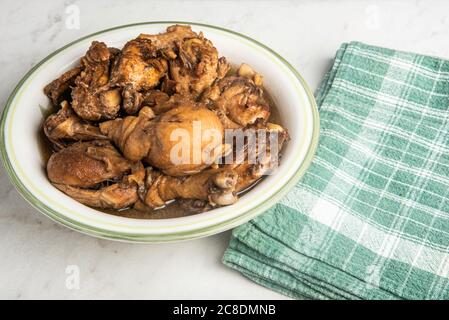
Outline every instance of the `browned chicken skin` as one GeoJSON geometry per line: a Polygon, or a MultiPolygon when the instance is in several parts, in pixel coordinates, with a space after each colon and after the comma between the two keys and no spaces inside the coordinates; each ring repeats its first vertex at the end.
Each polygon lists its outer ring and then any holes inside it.
{"type": "Polygon", "coordinates": [[[234,172],[238,175],[238,178],[235,189],[237,193],[245,191],[265,175],[269,173],[277,165],[276,161],[279,161],[279,153],[285,143],[289,138],[286,130],[282,127],[276,124],[268,123],[264,128],[267,130],[264,138],[257,136],[251,145],[246,144],[240,155],[234,155],[234,163],[224,165],[223,167],[234,172]],[[275,135],[275,139],[270,140],[270,136],[271,134],[275,135]],[[276,143],[276,145],[271,146],[271,142],[276,143]],[[239,161],[240,157],[243,157],[243,161],[239,161]]]}
{"type": "Polygon", "coordinates": [[[130,207],[136,203],[139,199],[139,189],[144,188],[145,178],[145,170],[141,163],[131,163],[131,173],[125,176],[118,182],[113,184],[99,185],[99,188],[94,189],[90,189],[79,187],[75,187],[67,184],[55,183],[54,184],[57,188],[78,201],[89,206],[106,209],[121,209],[130,207]]]}
{"type": "Polygon", "coordinates": [[[101,132],[109,137],[121,151],[126,158],[132,161],[138,161],[142,159],[147,155],[151,145],[151,127],[152,123],[150,120],[154,118],[154,113],[150,108],[146,107],[141,109],[138,116],[128,116],[124,118],[118,118],[114,120],[106,121],[100,124],[100,128],[101,132]]]}
{"type": "MultiPolygon", "coordinates": [[[[268,119],[270,115],[270,109],[269,104],[263,95],[263,90],[261,86],[256,84],[252,78],[254,75],[249,78],[249,74],[241,72],[242,66],[238,72],[248,76],[232,76],[226,77],[216,83],[205,91],[202,97],[202,101],[208,105],[220,118],[226,128],[233,129],[245,127],[260,122],[265,123],[268,119]]],[[[255,78],[261,84],[261,78],[256,76],[255,78]]]]}
{"type": "Polygon", "coordinates": [[[166,30],[166,32],[155,35],[145,34],[140,34],[138,38],[143,39],[150,41],[157,50],[164,50],[164,54],[169,58],[174,58],[175,56],[173,53],[169,52],[174,50],[176,43],[184,40],[185,39],[197,37],[196,33],[192,31],[191,27],[186,25],[175,25],[169,26],[166,30]]]}
{"type": "Polygon", "coordinates": [[[142,99],[142,105],[150,107],[156,115],[160,114],[171,109],[171,108],[175,107],[173,100],[176,99],[175,96],[170,97],[167,93],[163,92],[160,90],[151,90],[147,91],[142,99]]]}
{"type": "Polygon", "coordinates": [[[147,169],[146,187],[146,191],[142,200],[143,204],[151,208],[155,208],[163,206],[168,201],[178,199],[192,199],[203,200],[213,206],[222,205],[229,205],[236,202],[237,198],[235,194],[235,186],[237,182],[237,174],[231,170],[221,169],[209,169],[187,177],[174,177],[161,174],[150,169],[147,169]]]}
{"type": "Polygon", "coordinates": [[[143,99],[141,91],[151,89],[155,87],[159,84],[161,78],[165,76],[168,71],[168,63],[167,59],[174,59],[176,55],[173,50],[176,42],[182,41],[185,37],[191,37],[196,35],[188,26],[173,26],[168,28],[166,33],[155,35],[151,35],[141,34],[135,39],[128,42],[123,49],[119,59],[112,72],[112,83],[117,86],[122,87],[123,105],[124,110],[129,114],[134,114],[139,111],[143,99]]]}
{"type": "Polygon", "coordinates": [[[59,105],[65,97],[64,96],[69,90],[71,86],[74,86],[76,77],[80,74],[82,70],[82,66],[77,66],[64,73],[58,78],[54,80],[50,83],[44,88],[44,92],[50,99],[54,106],[59,105]]]}
{"type": "Polygon", "coordinates": [[[101,132],[109,137],[119,148],[123,153],[125,157],[133,161],[144,160],[151,165],[161,170],[168,175],[177,176],[187,175],[196,173],[207,167],[223,154],[224,150],[222,143],[224,133],[222,124],[217,116],[206,108],[189,101],[185,101],[182,105],[175,107],[155,118],[150,108],[144,106],[137,117],[132,116],[101,123],[100,128],[101,132]],[[177,145],[190,153],[187,159],[182,159],[178,162],[174,161],[172,152],[177,145]],[[205,132],[215,132],[219,138],[214,142],[210,136],[207,140],[203,137],[205,132]],[[208,150],[209,160],[204,155],[208,150]],[[199,144],[199,150],[195,149],[195,144],[199,144]],[[197,143],[200,138],[202,143],[197,143]],[[199,131],[195,133],[196,127],[199,131]],[[211,149],[206,150],[206,146],[211,149]]]}
{"type": "Polygon", "coordinates": [[[199,35],[192,31],[190,27],[177,25],[167,28],[167,32],[156,35],[141,34],[135,39],[127,43],[123,49],[118,62],[112,72],[112,84],[123,88],[123,109],[129,114],[135,114],[143,104],[144,98],[141,92],[156,87],[164,76],[164,90],[184,94],[191,94],[196,97],[200,94],[217,79],[223,78],[229,70],[230,66],[223,57],[219,59],[217,50],[209,40],[205,39],[201,32],[199,35]],[[165,76],[169,70],[170,79],[165,76]]]}
{"type": "Polygon", "coordinates": [[[192,95],[184,94],[179,94],[175,93],[171,96],[159,90],[150,90],[144,95],[142,104],[151,108],[156,115],[164,113],[172,109],[186,105],[193,105],[197,103],[192,95]]]}
{"type": "Polygon", "coordinates": [[[94,41],[84,57],[80,60],[84,69],[75,81],[75,86],[72,90],[72,108],[80,117],[86,120],[98,121],[104,119],[111,119],[115,117],[120,109],[121,97],[119,89],[110,88],[109,83],[109,75],[111,62],[117,53],[114,49],[110,49],[103,43],[94,41]]]}
{"type": "Polygon", "coordinates": [[[106,180],[114,179],[121,176],[131,169],[131,162],[123,157],[112,145],[109,141],[99,140],[85,142],[78,142],[53,154],[50,158],[47,165],[47,173],[51,182],[57,184],[62,184],[79,187],[90,187],[106,180]]]}
{"type": "Polygon", "coordinates": [[[62,149],[65,145],[64,140],[77,141],[85,141],[99,139],[107,139],[107,137],[100,132],[99,128],[79,118],[70,107],[67,101],[63,101],[61,104],[61,108],[58,112],[51,115],[44,121],[44,131],[48,139],[55,145],[56,149],[62,149]]]}
{"type": "Polygon", "coordinates": [[[230,66],[227,62],[225,58],[218,58],[218,51],[209,40],[205,39],[200,33],[200,36],[195,38],[187,39],[182,42],[178,43],[178,55],[176,59],[170,60],[170,73],[172,78],[175,83],[175,90],[179,93],[191,93],[195,96],[199,95],[217,79],[223,78],[229,70],[230,66]]]}
{"type": "Polygon", "coordinates": [[[96,190],[78,188],[63,184],[54,184],[57,188],[74,199],[86,205],[93,207],[107,209],[119,209],[128,208],[138,201],[137,188],[135,184],[130,184],[121,182],[96,190]]]}
{"type": "Polygon", "coordinates": [[[202,34],[193,32],[190,26],[175,25],[167,28],[166,32],[154,35],[142,34],[125,44],[122,50],[107,47],[104,43],[94,41],[78,65],[46,86],[44,91],[54,106],[61,105],[60,109],[45,120],[43,128],[47,138],[54,144],[54,151],[47,164],[47,175],[55,187],[80,202],[89,206],[107,209],[120,209],[132,207],[141,210],[159,208],[174,200],[190,208],[201,211],[235,203],[238,194],[248,189],[270,170],[288,136],[284,128],[268,122],[270,114],[270,104],[264,93],[262,76],[244,63],[234,72],[230,72],[230,66],[224,57],[220,58],[217,49],[202,34]],[[274,146],[263,139],[254,145],[247,138],[239,151],[225,139],[225,130],[249,132],[253,130],[266,129],[266,139],[272,132],[279,134],[274,146]],[[236,155],[241,151],[240,156],[227,163],[228,155],[236,155]],[[254,156],[258,160],[251,162],[254,156]]]}
{"type": "Polygon", "coordinates": [[[160,78],[167,72],[168,66],[167,61],[159,55],[156,49],[150,40],[138,38],[127,43],[121,53],[117,63],[112,71],[111,81],[114,85],[122,87],[128,86],[133,89],[138,91],[144,89],[148,90],[158,85],[160,78]]]}
{"type": "Polygon", "coordinates": [[[145,159],[150,165],[160,169],[166,174],[174,176],[188,175],[196,173],[204,169],[214,162],[216,158],[221,156],[224,151],[222,143],[224,132],[222,124],[216,115],[205,107],[187,104],[172,109],[162,114],[154,120],[153,133],[153,142],[148,154],[145,159]],[[176,150],[176,145],[181,146],[188,151],[187,158],[180,163],[173,162],[172,152],[176,150]],[[212,142],[210,137],[205,137],[205,133],[213,131],[216,132],[218,139],[212,142]],[[207,161],[204,157],[207,152],[206,147],[210,147],[210,153],[212,155],[207,161]],[[181,134],[176,135],[177,131],[181,134]]]}

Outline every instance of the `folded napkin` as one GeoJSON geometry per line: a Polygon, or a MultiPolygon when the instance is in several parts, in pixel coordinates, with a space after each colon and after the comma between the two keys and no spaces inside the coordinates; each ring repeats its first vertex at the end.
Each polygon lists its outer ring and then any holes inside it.
{"type": "Polygon", "coordinates": [[[280,203],[256,219],[235,229],[229,246],[223,258],[225,264],[240,271],[255,282],[294,298],[305,297],[320,299],[449,299],[449,61],[437,58],[376,47],[356,42],[342,45],[337,54],[333,66],[326,76],[316,94],[321,120],[320,141],[314,161],[301,181],[280,203]]]}

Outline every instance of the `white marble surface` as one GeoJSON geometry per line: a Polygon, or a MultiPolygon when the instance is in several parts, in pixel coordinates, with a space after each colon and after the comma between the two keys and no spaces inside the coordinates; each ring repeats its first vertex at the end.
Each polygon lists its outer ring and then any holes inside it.
{"type": "MultiPolygon", "coordinates": [[[[63,45],[84,35],[113,26],[135,22],[157,20],[179,20],[203,22],[223,26],[249,35],[268,45],[285,57],[301,72],[314,89],[317,85],[339,45],[345,41],[358,40],[373,44],[441,56],[449,57],[449,1],[349,1],[164,1],[55,1],[1,0],[0,21],[0,106],[4,105],[9,94],[22,75],[31,67],[48,54],[63,45]],[[73,26],[67,18],[77,7],[80,12],[80,29],[66,28],[73,26]]],[[[69,230],[50,221],[28,205],[13,188],[2,167],[0,174],[0,298],[66,298],[70,299],[131,298],[155,298],[264,299],[284,297],[254,284],[236,272],[223,266],[220,261],[229,239],[230,232],[207,238],[183,243],[156,245],[134,245],[95,239],[69,230]],[[67,269],[69,265],[77,265],[80,277],[79,289],[66,285],[67,269]]]]}

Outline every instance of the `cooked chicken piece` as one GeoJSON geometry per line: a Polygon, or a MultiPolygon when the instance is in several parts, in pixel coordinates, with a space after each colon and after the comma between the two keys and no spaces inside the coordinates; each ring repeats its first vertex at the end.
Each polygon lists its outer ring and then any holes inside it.
{"type": "Polygon", "coordinates": [[[111,81],[114,85],[122,87],[128,86],[136,91],[152,89],[154,87],[159,84],[159,79],[167,73],[168,66],[167,61],[161,57],[156,46],[154,46],[151,40],[150,40],[139,37],[128,42],[123,48],[117,63],[112,71],[111,81]]]}
{"type": "Polygon", "coordinates": [[[221,119],[225,128],[234,129],[240,128],[260,122],[264,123],[268,120],[270,113],[270,107],[268,101],[264,98],[262,88],[258,86],[250,79],[240,76],[230,76],[222,79],[207,89],[202,96],[202,101],[208,105],[221,119]]]}
{"type": "Polygon", "coordinates": [[[222,143],[224,132],[223,127],[218,117],[212,112],[206,108],[187,103],[172,109],[160,115],[154,122],[152,138],[153,142],[146,159],[148,163],[160,169],[166,174],[176,176],[194,174],[204,169],[212,164],[224,151],[222,143]],[[181,147],[178,152],[188,151],[186,156],[175,153],[180,159],[173,159],[173,152],[178,149],[177,146],[181,147]],[[207,136],[208,133],[215,134],[217,139],[214,140],[207,136]],[[204,158],[208,155],[208,159],[204,158]]]}
{"type": "Polygon", "coordinates": [[[130,116],[101,123],[100,128],[101,132],[109,137],[123,153],[126,158],[132,161],[144,160],[151,165],[161,170],[166,174],[174,176],[190,175],[198,172],[209,166],[218,158],[222,156],[225,149],[222,143],[224,133],[222,124],[217,116],[208,109],[195,104],[191,101],[186,100],[179,106],[175,107],[153,119],[154,114],[149,107],[142,108],[138,117],[130,116]]]}
{"type": "Polygon", "coordinates": [[[201,200],[208,203],[212,206],[223,205],[229,205],[236,202],[237,198],[234,191],[237,180],[237,176],[232,170],[218,169],[209,169],[187,177],[176,177],[168,176],[152,170],[151,168],[147,168],[146,189],[146,193],[141,202],[136,204],[137,208],[141,207],[145,205],[152,208],[160,207],[165,205],[167,201],[178,199],[194,199],[201,200]]]}
{"type": "Polygon", "coordinates": [[[54,184],[57,188],[81,203],[93,207],[108,209],[120,209],[127,208],[137,202],[139,198],[138,194],[144,192],[145,184],[145,174],[146,172],[142,164],[139,162],[131,164],[131,174],[125,176],[117,183],[110,185],[102,186],[98,189],[88,189],[70,186],[63,184],[54,184]]]}
{"type": "Polygon", "coordinates": [[[253,185],[257,181],[265,175],[269,174],[276,166],[280,156],[280,151],[285,143],[288,139],[288,133],[284,128],[276,124],[271,123],[267,123],[266,127],[260,126],[256,130],[265,129],[265,137],[257,135],[250,144],[246,143],[240,153],[234,153],[234,164],[227,164],[223,166],[225,169],[234,171],[238,176],[238,180],[235,189],[237,193],[243,192],[253,185]],[[271,143],[276,143],[276,145],[271,146],[271,143]]]}
{"type": "Polygon", "coordinates": [[[82,86],[75,87],[72,92],[73,102],[72,107],[79,116],[85,120],[98,121],[104,119],[111,119],[115,118],[120,108],[120,104],[121,100],[120,91],[117,89],[103,91],[96,94],[92,94],[87,87],[82,86]]]}
{"type": "Polygon", "coordinates": [[[59,105],[63,101],[66,96],[70,96],[69,91],[70,87],[74,85],[76,77],[80,74],[82,70],[82,66],[77,66],[64,73],[58,78],[53,81],[44,87],[44,92],[50,99],[54,106],[59,105]]]}
{"type": "Polygon", "coordinates": [[[138,201],[138,198],[136,184],[117,183],[98,190],[84,189],[62,184],[54,184],[57,188],[72,198],[86,205],[93,207],[107,209],[121,209],[129,207],[138,201]]]}
{"type": "Polygon", "coordinates": [[[201,33],[200,36],[196,38],[187,39],[177,45],[178,55],[176,59],[170,61],[170,73],[171,77],[175,83],[175,90],[179,93],[191,93],[195,96],[198,96],[217,79],[223,78],[231,67],[224,57],[219,59],[217,50],[208,39],[205,39],[201,33]]]}
{"type": "Polygon", "coordinates": [[[55,184],[61,184],[79,187],[90,187],[104,181],[118,178],[130,170],[132,165],[130,161],[122,157],[109,141],[101,140],[95,140],[87,142],[78,142],[53,154],[50,158],[47,164],[47,173],[51,182],[55,184]]]}
{"type": "Polygon", "coordinates": [[[123,89],[122,95],[124,99],[123,107],[126,112],[131,115],[135,114],[144,106],[152,108],[152,109],[156,115],[163,113],[177,106],[179,106],[185,103],[194,103],[194,97],[186,94],[182,95],[178,94],[169,95],[163,91],[154,89],[140,93],[127,86],[123,89]]]}
{"type": "Polygon", "coordinates": [[[111,62],[116,58],[117,50],[108,48],[104,43],[94,41],[85,55],[81,60],[83,70],[79,76],[75,79],[75,86],[72,91],[72,108],[80,117],[86,120],[98,121],[104,119],[111,119],[116,116],[120,108],[121,99],[120,90],[116,88],[110,88],[109,81],[109,74],[111,62]]]}
{"type": "Polygon", "coordinates": [[[133,86],[129,84],[124,87],[122,92],[123,104],[122,106],[124,111],[128,114],[133,115],[131,114],[136,114],[140,109],[142,105],[143,97],[143,95],[139,92],[133,88],[133,86]]]}
{"type": "MultiPolygon", "coordinates": [[[[138,39],[142,39],[149,40],[155,48],[157,50],[174,50],[175,44],[185,39],[197,37],[198,35],[192,31],[190,26],[184,25],[174,25],[167,28],[166,32],[155,35],[143,34],[139,35],[138,39]]],[[[168,58],[174,59],[176,57],[176,53],[172,53],[168,52],[168,58]]],[[[164,53],[167,54],[167,52],[164,53]]]]}
{"type": "Polygon", "coordinates": [[[81,141],[85,141],[99,139],[108,139],[106,135],[101,134],[99,128],[79,118],[70,107],[68,101],[63,101],[61,104],[61,108],[58,112],[51,115],[44,121],[44,132],[49,140],[55,145],[56,149],[60,149],[65,147],[65,140],[74,141],[76,140],[81,141]]]}
{"type": "Polygon", "coordinates": [[[150,120],[154,118],[155,116],[151,108],[147,107],[143,107],[140,111],[138,116],[128,116],[124,118],[118,118],[114,120],[102,122],[100,125],[100,131],[109,137],[121,151],[126,158],[132,161],[138,161],[144,158],[148,153],[151,146],[151,129],[152,123],[150,120]]]}
{"type": "Polygon", "coordinates": [[[152,108],[153,112],[157,115],[164,113],[174,108],[183,106],[188,105],[195,106],[196,102],[193,96],[186,94],[174,94],[170,96],[165,93],[158,90],[151,90],[144,94],[142,105],[148,106],[152,108]]]}
{"type": "Polygon", "coordinates": [[[173,80],[167,75],[163,77],[161,81],[160,90],[161,91],[169,96],[171,96],[177,93],[176,88],[176,81],[173,80]]]}
{"type": "Polygon", "coordinates": [[[142,93],[143,94],[134,91],[135,96],[133,100],[138,102],[128,109],[127,112],[129,114],[134,114],[138,112],[143,106],[149,107],[152,109],[155,115],[158,115],[168,111],[176,107],[181,106],[187,104],[196,104],[195,100],[193,96],[186,94],[179,94],[175,93],[171,96],[164,92],[160,90],[153,89],[142,93]]]}
{"type": "Polygon", "coordinates": [[[195,37],[198,35],[193,32],[189,26],[182,26],[177,25],[167,28],[167,32],[156,35],[141,34],[135,39],[127,43],[123,49],[119,60],[112,73],[112,84],[125,88],[122,93],[124,103],[123,108],[129,114],[134,114],[138,112],[142,103],[142,96],[141,91],[151,89],[158,85],[162,77],[166,76],[168,69],[167,59],[174,59],[178,56],[174,51],[176,44],[187,38],[195,37]]]}
{"type": "Polygon", "coordinates": [[[142,99],[142,106],[147,106],[151,108],[156,115],[160,114],[167,111],[173,107],[174,107],[174,103],[169,103],[169,101],[172,101],[177,98],[174,96],[171,97],[166,93],[159,90],[151,90],[146,92],[142,99]]]}
{"type": "Polygon", "coordinates": [[[164,33],[156,35],[149,35],[143,34],[126,44],[117,63],[112,72],[112,84],[124,88],[122,95],[124,100],[123,107],[128,114],[134,114],[139,110],[142,102],[141,92],[153,88],[158,85],[162,77],[165,77],[168,70],[168,60],[170,65],[170,72],[172,79],[165,78],[164,83],[165,90],[169,83],[174,91],[180,93],[191,93],[198,95],[217,78],[223,78],[229,69],[229,65],[224,58],[218,59],[218,52],[211,42],[204,38],[202,34],[198,35],[192,31],[189,26],[172,26],[164,33]]]}
{"type": "Polygon", "coordinates": [[[140,91],[151,89],[158,85],[160,80],[166,73],[168,69],[168,63],[160,54],[155,45],[153,45],[151,40],[138,37],[125,45],[118,61],[112,71],[111,82],[114,86],[124,87],[122,94],[123,98],[123,108],[129,114],[134,114],[140,109],[140,105],[142,101],[140,91]]]}

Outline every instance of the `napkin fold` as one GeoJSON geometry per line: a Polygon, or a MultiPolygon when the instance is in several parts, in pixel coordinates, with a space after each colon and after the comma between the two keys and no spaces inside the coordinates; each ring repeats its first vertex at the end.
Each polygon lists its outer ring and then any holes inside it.
{"type": "Polygon", "coordinates": [[[224,255],[223,262],[257,283],[294,298],[337,299],[449,299],[449,60],[393,50],[353,42],[341,45],[331,69],[326,75],[316,93],[316,99],[320,109],[320,140],[313,163],[298,185],[279,203],[264,214],[234,230],[229,246],[224,255]]]}

